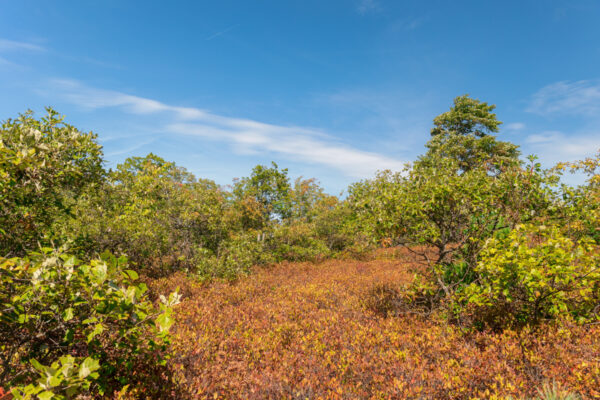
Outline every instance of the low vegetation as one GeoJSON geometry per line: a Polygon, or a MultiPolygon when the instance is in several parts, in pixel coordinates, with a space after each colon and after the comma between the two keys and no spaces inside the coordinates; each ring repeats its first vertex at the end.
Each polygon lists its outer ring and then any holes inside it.
{"type": "Polygon", "coordinates": [[[107,171],[96,135],[72,128],[52,109],[40,120],[29,112],[1,124],[0,139],[0,396],[28,399],[75,398],[458,398],[600,398],[600,331],[600,156],[543,169],[533,156],[523,162],[517,145],[496,139],[500,124],[491,105],[465,95],[456,98],[450,110],[435,118],[425,153],[402,171],[382,171],[373,178],[351,184],[346,199],[326,194],[315,179],[292,179],[276,164],[258,166],[226,188],[152,154],[131,158],[107,171]],[[586,183],[575,187],[563,183],[562,175],[572,172],[587,175],[586,183]]]}
{"type": "MultiPolygon", "coordinates": [[[[423,268],[408,251],[403,251],[397,257],[382,256],[370,261],[332,260],[317,264],[305,263],[282,264],[268,270],[264,269],[234,284],[223,282],[194,286],[178,309],[173,336],[175,363],[185,376],[183,381],[192,398],[247,399],[283,398],[314,399],[321,398],[478,399],[535,398],[545,385],[554,383],[561,391],[579,393],[586,398],[597,398],[600,394],[600,326],[582,326],[569,321],[561,325],[548,324],[520,329],[506,329],[498,333],[473,331],[467,334],[457,325],[449,324],[439,314],[426,318],[406,311],[399,292],[413,281],[411,270],[423,268]]],[[[180,284],[175,277],[158,282],[161,287],[180,284]]]]}

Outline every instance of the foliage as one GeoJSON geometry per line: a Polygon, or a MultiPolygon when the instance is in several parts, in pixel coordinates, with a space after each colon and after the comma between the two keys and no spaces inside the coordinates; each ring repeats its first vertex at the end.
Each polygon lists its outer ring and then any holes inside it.
{"type": "Polygon", "coordinates": [[[281,261],[285,260],[292,261],[317,261],[326,258],[330,256],[330,250],[325,242],[319,238],[312,224],[306,223],[296,223],[294,224],[277,226],[272,235],[267,241],[267,251],[273,256],[276,261],[281,261]]]}
{"type": "Polygon", "coordinates": [[[194,288],[189,298],[178,308],[173,332],[174,364],[185,373],[184,387],[196,398],[240,399],[286,398],[445,399],[495,399],[535,397],[545,381],[553,381],[587,399],[600,398],[600,325],[543,325],[536,330],[462,333],[460,329],[432,315],[427,318],[401,313],[394,317],[382,318],[364,309],[363,298],[368,289],[385,284],[399,289],[412,281],[411,268],[418,268],[405,248],[396,259],[368,261],[330,260],[316,265],[305,263],[286,263],[263,269],[235,283],[215,282],[194,288]]]}
{"type": "Polygon", "coordinates": [[[201,280],[206,280],[212,278],[224,278],[228,280],[234,280],[240,277],[248,274],[252,271],[252,267],[272,263],[274,260],[271,254],[265,250],[265,244],[260,233],[250,232],[234,236],[222,242],[216,255],[207,251],[198,255],[196,270],[198,275],[201,280]]]}
{"type": "Polygon", "coordinates": [[[84,133],[63,122],[63,118],[51,108],[47,108],[47,115],[39,119],[35,119],[31,110],[14,119],[7,120],[0,126],[0,256],[22,256],[28,250],[37,247],[39,242],[53,238],[51,226],[58,217],[69,214],[74,200],[90,186],[102,181],[104,173],[101,147],[96,141],[96,135],[92,133],[84,133]]]}
{"type": "MultiPolygon", "coordinates": [[[[189,398],[504,398],[508,396],[533,396],[542,383],[552,379],[587,398],[599,398],[598,326],[577,324],[597,321],[600,299],[600,274],[597,270],[600,238],[600,156],[543,170],[532,156],[529,165],[521,161],[518,146],[495,138],[500,126],[492,106],[466,95],[457,97],[449,111],[435,118],[426,153],[399,172],[385,171],[350,186],[347,200],[326,194],[316,179],[297,178],[292,185],[286,168],[257,165],[248,176],[235,181],[231,189],[194,176],[188,171],[153,154],[130,158],[109,172],[104,171],[101,150],[94,134],[85,134],[68,125],[52,110],[39,121],[29,112],[2,125],[0,140],[0,257],[0,381],[8,382],[17,398],[71,398],[87,391],[87,396],[176,397],[174,370],[184,376],[189,398]],[[159,297],[161,289],[182,286],[188,300],[178,309],[176,357],[166,365],[172,307],[180,296],[159,297]],[[558,184],[561,175],[567,170],[588,174],[587,183],[576,187],[558,184]],[[395,257],[365,262],[376,247],[400,247],[386,250],[395,257]],[[42,254],[29,252],[50,242],[69,249],[69,255],[42,247],[42,254]],[[490,330],[465,330],[453,323],[466,321],[490,330]],[[131,269],[127,269],[125,257],[97,256],[105,251],[129,257],[131,269]],[[138,272],[154,291],[136,283],[138,272]],[[548,319],[560,320],[560,325],[541,324],[548,319]],[[160,300],[159,310],[150,302],[160,300]]],[[[539,396],[564,395],[555,389],[539,396]]]]}
{"type": "Polygon", "coordinates": [[[558,174],[566,169],[573,173],[585,173],[588,177],[586,184],[575,187],[563,185],[560,192],[562,204],[554,213],[556,222],[562,225],[569,236],[579,238],[587,236],[593,238],[597,244],[600,244],[600,152],[594,157],[587,158],[583,160],[571,163],[559,163],[555,168],[558,174]]]}
{"type": "Polygon", "coordinates": [[[99,194],[95,192],[81,198],[75,210],[76,218],[69,220],[65,228],[64,236],[74,239],[74,248],[88,256],[98,252],[108,251],[127,255],[138,270],[143,265],[145,274],[158,276],[180,269],[194,269],[196,260],[202,248],[214,253],[227,235],[224,224],[225,196],[213,181],[199,180],[185,170],[150,153],[144,158],[137,157],[128,159],[109,174],[108,180],[99,194]]]}
{"type": "Polygon", "coordinates": [[[386,241],[390,244],[397,245],[404,231],[404,227],[399,222],[404,209],[401,205],[405,198],[407,180],[406,173],[393,173],[389,171],[382,171],[374,179],[361,181],[353,184],[349,188],[348,206],[351,211],[349,223],[357,227],[357,229],[369,235],[374,242],[380,243],[386,241]]]}
{"type": "Polygon", "coordinates": [[[483,167],[493,174],[498,174],[503,168],[520,164],[518,158],[520,153],[517,146],[509,142],[498,141],[491,133],[497,132],[502,122],[498,121],[493,111],[496,106],[470,98],[467,94],[454,99],[454,105],[449,111],[438,116],[434,120],[434,127],[431,131],[432,138],[426,145],[428,152],[420,157],[418,163],[435,166],[440,159],[447,158],[453,159],[458,163],[459,171],[466,171],[476,168],[483,167]]]}
{"type": "Polygon", "coordinates": [[[440,159],[449,158],[457,161],[459,167],[456,173],[459,173],[477,168],[485,168],[490,174],[497,175],[508,167],[519,165],[519,157],[520,153],[517,145],[507,142],[497,140],[495,136],[487,135],[480,137],[469,135],[465,136],[451,133],[446,135],[438,135],[433,137],[426,145],[428,152],[418,158],[418,163],[434,166],[438,163],[440,159]]]}
{"type": "Polygon", "coordinates": [[[139,277],[134,271],[126,269],[127,261],[124,257],[116,258],[108,254],[85,264],[71,255],[44,248],[42,253],[32,253],[24,258],[0,259],[0,323],[0,380],[12,387],[15,394],[30,398],[35,394],[40,398],[51,398],[50,394],[72,398],[75,393],[87,389],[98,394],[110,394],[128,384],[146,385],[151,394],[169,386],[156,385],[152,377],[167,373],[163,366],[169,341],[168,331],[172,323],[171,308],[177,301],[177,295],[173,294],[156,309],[146,298],[147,285],[134,283],[139,277]]]}
{"type": "Polygon", "coordinates": [[[544,206],[548,200],[542,177],[539,174],[539,165],[524,169],[515,167],[506,171],[498,177],[490,176],[485,169],[479,168],[456,174],[457,165],[453,160],[441,159],[436,168],[419,164],[411,172],[405,185],[401,206],[402,213],[398,216],[397,223],[404,231],[400,239],[403,244],[412,248],[426,263],[430,268],[431,276],[446,297],[475,279],[474,269],[478,261],[479,254],[486,240],[497,232],[505,231],[520,222],[528,220],[535,215],[535,210],[544,206]]]}
{"type": "Polygon", "coordinates": [[[434,128],[431,129],[431,136],[445,135],[449,134],[468,135],[473,135],[479,137],[483,137],[494,132],[498,132],[499,125],[503,124],[496,119],[496,115],[492,112],[495,108],[495,105],[489,105],[476,99],[472,99],[468,94],[455,97],[453,105],[450,110],[434,118],[434,128]]]}
{"type": "Polygon", "coordinates": [[[287,169],[279,170],[277,164],[272,161],[272,166],[268,167],[261,165],[254,167],[250,177],[244,178],[235,183],[233,191],[234,196],[239,200],[250,198],[257,202],[260,207],[262,220],[257,222],[256,228],[260,228],[273,219],[282,220],[290,217],[291,213],[291,187],[287,173],[287,169]]]}
{"type": "Polygon", "coordinates": [[[380,316],[386,317],[395,313],[400,308],[401,298],[399,291],[393,286],[385,283],[383,284],[375,284],[367,291],[362,300],[363,306],[368,310],[380,316]]]}
{"type": "Polygon", "coordinates": [[[33,358],[30,363],[38,372],[40,376],[37,382],[30,384],[23,388],[15,387],[12,392],[16,399],[56,399],[58,400],[75,398],[78,394],[89,390],[93,380],[100,378],[97,372],[100,366],[98,361],[90,357],[85,358],[79,365],[75,358],[69,355],[61,357],[50,366],[43,366],[33,358]]]}
{"type": "Polygon", "coordinates": [[[494,327],[515,326],[538,323],[545,319],[570,315],[580,322],[597,320],[600,309],[600,252],[588,239],[575,242],[561,234],[557,227],[522,225],[512,231],[504,238],[492,238],[486,244],[476,268],[479,279],[467,287],[464,293],[464,299],[473,319],[479,323],[494,327]]]}

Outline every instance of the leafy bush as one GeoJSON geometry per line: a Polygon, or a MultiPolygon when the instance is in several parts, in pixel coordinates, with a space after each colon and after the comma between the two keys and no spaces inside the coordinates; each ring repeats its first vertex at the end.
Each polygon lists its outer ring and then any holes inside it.
{"type": "Polygon", "coordinates": [[[304,223],[294,223],[296,224],[283,225],[276,227],[272,236],[267,240],[267,251],[271,252],[276,261],[281,261],[285,260],[292,261],[316,261],[324,259],[330,255],[330,251],[325,242],[318,238],[314,228],[312,224],[304,223]]]}
{"type": "Polygon", "coordinates": [[[393,286],[389,284],[383,284],[379,283],[372,286],[365,294],[362,299],[362,303],[365,308],[377,315],[385,317],[393,314],[399,309],[401,302],[401,297],[399,291],[393,286]]]}
{"type": "Polygon", "coordinates": [[[162,276],[177,270],[194,269],[198,248],[205,248],[214,253],[226,236],[223,218],[225,199],[223,194],[214,182],[197,179],[186,170],[151,154],[143,158],[130,158],[109,174],[108,181],[99,193],[92,193],[79,199],[73,218],[65,225],[63,237],[74,239],[74,247],[86,256],[105,251],[127,255],[135,269],[151,276],[162,276]]]}
{"type": "Polygon", "coordinates": [[[87,390],[99,395],[108,395],[128,384],[145,387],[149,396],[168,389],[165,363],[169,341],[168,331],[172,323],[171,306],[177,303],[179,297],[175,292],[167,299],[163,297],[158,310],[147,299],[147,289],[145,283],[136,284],[137,273],[128,269],[125,257],[117,258],[108,254],[84,263],[72,256],[44,248],[42,253],[32,253],[24,258],[0,259],[0,381],[9,384],[16,396],[50,398],[50,394],[71,398],[76,391],[87,390]],[[157,376],[163,376],[164,382],[156,382],[157,376]]]}
{"type": "Polygon", "coordinates": [[[597,319],[600,308],[600,255],[597,247],[588,238],[575,242],[563,235],[557,227],[521,225],[509,233],[507,237],[499,239],[493,238],[487,242],[476,268],[479,279],[466,288],[462,298],[466,305],[467,313],[475,322],[493,327],[534,324],[546,319],[569,315],[581,322],[597,319]]]}
{"type": "Polygon", "coordinates": [[[50,226],[58,219],[68,215],[75,199],[91,185],[100,183],[104,176],[101,146],[96,141],[96,134],[84,133],[65,123],[55,110],[48,108],[46,117],[36,120],[30,110],[15,120],[9,119],[0,126],[0,256],[23,256],[26,251],[37,247],[39,242],[46,237],[50,239],[55,235],[50,226]]]}
{"type": "Polygon", "coordinates": [[[562,173],[565,169],[569,169],[573,173],[582,173],[586,174],[588,178],[586,184],[575,187],[564,185],[559,193],[561,196],[559,204],[561,205],[555,212],[555,219],[564,229],[570,237],[579,238],[579,237],[588,236],[593,238],[600,245],[600,152],[592,157],[572,163],[560,163],[554,168],[558,173],[562,173]]]}
{"type": "Polygon", "coordinates": [[[261,234],[253,232],[249,232],[224,241],[216,254],[213,254],[209,251],[205,249],[199,252],[196,262],[196,270],[199,277],[203,280],[214,278],[224,278],[230,280],[234,280],[241,276],[246,275],[251,272],[252,267],[258,265],[262,265],[274,262],[274,260],[269,252],[265,251],[265,245],[261,238],[261,234]]]}

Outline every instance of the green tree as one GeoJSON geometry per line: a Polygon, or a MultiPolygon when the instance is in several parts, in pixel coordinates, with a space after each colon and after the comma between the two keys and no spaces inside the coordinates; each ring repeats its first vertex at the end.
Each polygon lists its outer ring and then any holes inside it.
{"type": "Polygon", "coordinates": [[[291,215],[291,198],[292,190],[287,169],[280,170],[274,161],[270,168],[262,165],[258,165],[253,168],[251,176],[240,179],[234,186],[233,193],[236,201],[240,203],[249,202],[257,203],[260,208],[260,213],[263,219],[257,222],[254,227],[261,228],[265,226],[270,222],[274,220],[283,220],[288,219],[291,215]]]}
{"type": "Polygon", "coordinates": [[[367,233],[371,240],[378,243],[385,242],[394,245],[398,245],[404,231],[403,226],[399,223],[403,212],[401,205],[405,198],[405,191],[407,187],[407,179],[409,168],[400,172],[383,171],[378,173],[375,178],[354,183],[349,188],[349,195],[347,201],[348,207],[352,212],[347,224],[354,226],[356,230],[367,233]]]}
{"type": "Polygon", "coordinates": [[[463,135],[472,135],[478,137],[483,137],[489,134],[498,132],[501,122],[497,120],[496,116],[493,112],[495,105],[491,105],[472,98],[467,94],[455,98],[453,106],[450,110],[434,118],[434,126],[431,130],[431,136],[454,134],[463,135]]]}
{"type": "Polygon", "coordinates": [[[159,275],[178,269],[193,269],[197,262],[198,254],[217,251],[221,242],[229,234],[224,223],[224,214],[227,204],[225,195],[214,182],[207,180],[198,180],[186,170],[149,153],[147,157],[136,157],[128,159],[109,174],[107,182],[101,191],[90,193],[80,198],[74,212],[76,218],[70,220],[63,230],[64,237],[73,239],[75,248],[89,256],[106,250],[119,254],[127,254],[134,265],[144,267],[146,274],[159,275]]]}
{"type": "Polygon", "coordinates": [[[495,106],[471,98],[467,95],[457,97],[454,101],[454,106],[448,111],[434,118],[434,126],[431,131],[432,139],[425,145],[428,149],[427,153],[419,158],[418,162],[433,165],[441,158],[451,158],[457,160],[461,172],[480,166],[485,166],[491,173],[496,174],[500,173],[502,169],[519,163],[519,157],[520,153],[517,146],[509,142],[499,141],[491,134],[498,132],[501,123],[493,112],[495,106]]]}
{"type": "Polygon", "coordinates": [[[41,240],[52,238],[53,234],[51,227],[55,220],[69,216],[76,199],[89,187],[102,182],[105,174],[102,157],[102,147],[96,142],[97,136],[92,133],[84,133],[63,122],[64,118],[51,108],[47,108],[47,116],[36,120],[30,110],[16,118],[5,121],[0,128],[0,255],[22,255],[29,249],[36,248],[41,240]]]}

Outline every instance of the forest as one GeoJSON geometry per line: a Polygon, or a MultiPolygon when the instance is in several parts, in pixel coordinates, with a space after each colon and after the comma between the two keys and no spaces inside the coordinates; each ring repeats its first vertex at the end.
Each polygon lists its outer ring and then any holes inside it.
{"type": "Polygon", "coordinates": [[[448,111],[434,118],[422,155],[399,171],[380,171],[374,177],[352,183],[341,197],[327,194],[316,178],[290,178],[288,170],[274,163],[254,167],[247,175],[225,186],[195,175],[155,154],[130,158],[113,168],[108,168],[97,135],[67,124],[68,120],[50,107],[42,117],[28,111],[3,122],[0,129],[0,399],[150,398],[155,399],[600,399],[600,156],[543,167],[534,156],[522,155],[518,145],[498,139],[501,124],[493,105],[464,94],[455,98],[448,111]],[[579,185],[565,183],[572,173],[584,178],[579,185]]]}

